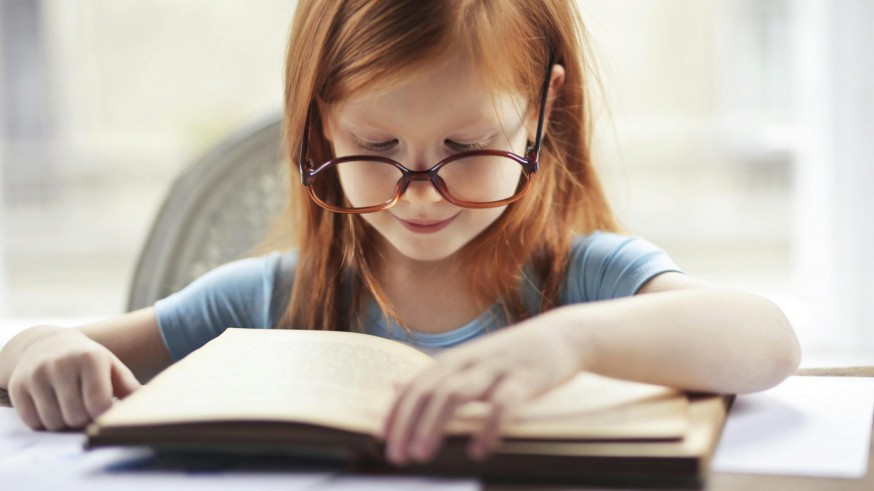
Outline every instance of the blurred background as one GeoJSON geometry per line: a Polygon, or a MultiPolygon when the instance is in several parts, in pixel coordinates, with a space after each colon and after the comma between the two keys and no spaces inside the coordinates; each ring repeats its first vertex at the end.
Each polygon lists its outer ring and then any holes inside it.
{"type": "MultiPolygon", "coordinates": [[[[867,0],[579,0],[592,39],[603,90],[596,102],[596,160],[617,213],[628,230],[665,248],[688,273],[727,286],[764,294],[779,303],[796,326],[804,348],[806,365],[874,363],[874,168],[874,4],[867,0]]],[[[293,0],[185,0],[0,0],[0,318],[104,316],[123,312],[137,256],[172,180],[187,166],[233,131],[281,108],[285,43],[294,7],[293,0]]]]}

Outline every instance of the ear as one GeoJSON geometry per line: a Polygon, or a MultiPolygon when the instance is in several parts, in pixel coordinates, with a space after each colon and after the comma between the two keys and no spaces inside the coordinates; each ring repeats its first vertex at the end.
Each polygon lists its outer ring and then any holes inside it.
{"type": "MultiPolygon", "coordinates": [[[[543,131],[544,135],[547,133],[554,104],[558,96],[559,90],[565,81],[565,70],[563,66],[559,64],[554,64],[551,72],[547,96],[546,107],[544,118],[544,127],[543,131]]],[[[528,126],[530,129],[529,140],[534,142],[537,125],[537,118],[539,114],[539,106],[533,114],[533,124],[528,126]]]]}
{"type": "Polygon", "coordinates": [[[554,104],[558,97],[559,91],[565,80],[565,70],[563,66],[558,64],[553,65],[553,66],[550,78],[550,84],[547,96],[547,103],[545,117],[545,125],[548,125],[554,104]]]}

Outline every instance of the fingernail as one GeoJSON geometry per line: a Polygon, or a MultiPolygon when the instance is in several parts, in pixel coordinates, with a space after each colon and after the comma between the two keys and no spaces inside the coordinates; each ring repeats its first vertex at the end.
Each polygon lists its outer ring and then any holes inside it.
{"type": "Polygon", "coordinates": [[[424,461],[428,456],[429,450],[429,446],[427,441],[423,440],[418,442],[414,448],[415,455],[419,461],[424,461]]]}
{"type": "Polygon", "coordinates": [[[389,452],[389,461],[395,465],[400,466],[404,463],[400,450],[396,447],[392,447],[389,452]]]}

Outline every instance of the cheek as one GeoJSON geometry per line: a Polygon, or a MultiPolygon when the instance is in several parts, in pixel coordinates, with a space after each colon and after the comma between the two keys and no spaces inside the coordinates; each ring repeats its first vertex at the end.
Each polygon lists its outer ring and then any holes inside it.
{"type": "Polygon", "coordinates": [[[473,210],[469,210],[469,218],[467,221],[471,231],[475,231],[477,235],[497,220],[506,211],[506,206],[501,207],[473,210]]]}
{"type": "Polygon", "coordinates": [[[388,217],[389,211],[381,211],[381,212],[361,214],[357,215],[366,223],[375,229],[378,230],[385,227],[388,222],[389,216],[388,217]]]}
{"type": "Polygon", "coordinates": [[[514,194],[520,186],[520,182],[523,178],[523,170],[521,166],[516,165],[514,166],[505,166],[497,179],[496,185],[500,190],[500,195],[507,196],[514,194]]]}

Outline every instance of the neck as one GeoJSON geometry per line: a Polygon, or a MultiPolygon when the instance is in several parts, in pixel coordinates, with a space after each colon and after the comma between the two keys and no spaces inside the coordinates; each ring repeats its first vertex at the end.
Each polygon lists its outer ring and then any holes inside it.
{"type": "Polygon", "coordinates": [[[444,332],[461,326],[478,316],[485,307],[479,304],[471,294],[466,276],[462,274],[457,265],[457,253],[449,257],[435,261],[421,261],[410,259],[383,240],[378,260],[374,267],[375,276],[392,307],[408,327],[423,332],[444,332]]]}

